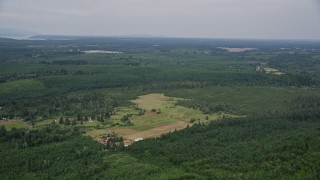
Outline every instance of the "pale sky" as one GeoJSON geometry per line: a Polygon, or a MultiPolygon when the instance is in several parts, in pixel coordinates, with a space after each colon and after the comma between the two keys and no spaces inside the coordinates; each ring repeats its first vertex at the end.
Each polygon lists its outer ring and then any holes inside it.
{"type": "Polygon", "coordinates": [[[319,0],[0,0],[0,27],[24,29],[38,32],[44,34],[79,35],[109,36],[120,35],[144,35],[178,37],[198,37],[221,38],[295,39],[320,39],[320,5],[319,0]]]}

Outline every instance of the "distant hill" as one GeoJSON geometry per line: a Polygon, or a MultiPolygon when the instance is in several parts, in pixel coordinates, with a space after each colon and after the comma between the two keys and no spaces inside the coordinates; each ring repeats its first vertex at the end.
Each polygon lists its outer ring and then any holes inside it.
{"type": "Polygon", "coordinates": [[[92,38],[96,38],[93,36],[76,36],[60,35],[35,35],[30,37],[27,39],[34,40],[74,40],[81,39],[92,38]]]}
{"type": "Polygon", "coordinates": [[[17,39],[26,39],[31,36],[33,36],[37,34],[38,34],[38,33],[28,30],[23,29],[9,28],[0,28],[0,37],[10,38],[17,39]]]}
{"type": "Polygon", "coordinates": [[[110,36],[94,36],[86,35],[88,36],[82,35],[35,35],[30,37],[27,39],[34,40],[70,40],[87,39],[95,39],[100,38],[98,39],[105,38],[167,38],[165,37],[158,36],[144,35],[128,35],[110,36]]]}

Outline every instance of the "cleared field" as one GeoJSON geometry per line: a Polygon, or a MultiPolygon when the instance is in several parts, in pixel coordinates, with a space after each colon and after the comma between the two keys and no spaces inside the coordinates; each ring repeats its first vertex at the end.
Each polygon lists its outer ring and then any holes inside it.
{"type": "Polygon", "coordinates": [[[140,96],[136,100],[132,100],[138,108],[145,110],[145,112],[143,115],[139,115],[140,110],[135,107],[121,107],[116,109],[116,113],[107,121],[115,123],[119,123],[119,125],[112,127],[99,129],[95,129],[87,132],[86,134],[90,136],[95,137],[102,135],[109,131],[113,131],[117,134],[133,141],[139,138],[150,138],[157,137],[169,132],[186,128],[189,123],[190,126],[190,119],[197,119],[196,123],[199,122],[204,122],[204,123],[221,118],[224,115],[220,114],[221,115],[216,114],[204,115],[201,111],[190,108],[175,105],[176,101],[180,98],[168,97],[163,94],[154,93],[140,96]],[[129,126],[125,126],[120,120],[125,114],[131,114],[130,122],[134,125],[129,126]],[[209,120],[205,119],[207,115],[209,120]]]}
{"type": "Polygon", "coordinates": [[[86,54],[120,54],[124,52],[114,51],[99,50],[88,50],[84,51],[80,51],[86,54]]]}
{"type": "Polygon", "coordinates": [[[29,128],[30,126],[30,125],[23,121],[19,120],[12,120],[6,121],[0,120],[0,126],[4,125],[7,130],[11,130],[13,128],[29,128]]]}
{"type": "Polygon", "coordinates": [[[282,72],[277,69],[273,68],[264,68],[264,70],[265,70],[267,74],[281,75],[286,74],[282,72]]]}
{"type": "Polygon", "coordinates": [[[180,130],[186,128],[188,124],[188,123],[183,122],[181,121],[177,121],[179,122],[168,124],[169,125],[158,126],[160,127],[153,128],[149,130],[144,131],[127,135],[127,138],[134,140],[134,139],[141,138],[149,138],[161,136],[163,134],[171,132],[176,130],[180,130]]]}
{"type": "Polygon", "coordinates": [[[231,53],[236,53],[243,52],[247,51],[256,50],[256,48],[234,48],[224,47],[220,47],[220,49],[222,49],[226,50],[231,53]]]}
{"type": "Polygon", "coordinates": [[[139,96],[139,98],[135,100],[131,101],[135,103],[140,107],[146,110],[157,109],[162,108],[166,106],[168,107],[169,106],[174,107],[174,104],[178,98],[172,98],[164,96],[164,94],[149,94],[147,95],[139,96]]]}

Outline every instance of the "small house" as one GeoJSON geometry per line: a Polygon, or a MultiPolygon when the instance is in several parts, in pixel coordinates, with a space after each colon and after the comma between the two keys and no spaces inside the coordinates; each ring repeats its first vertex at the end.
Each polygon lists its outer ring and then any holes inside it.
{"type": "Polygon", "coordinates": [[[136,137],[135,142],[142,141],[144,139],[142,138],[137,138],[136,137]]]}

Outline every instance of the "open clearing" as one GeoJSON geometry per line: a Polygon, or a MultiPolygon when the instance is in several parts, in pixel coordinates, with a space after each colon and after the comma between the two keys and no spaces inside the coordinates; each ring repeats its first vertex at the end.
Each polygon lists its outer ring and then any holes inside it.
{"type": "Polygon", "coordinates": [[[257,66],[256,69],[256,71],[260,72],[264,72],[263,71],[267,74],[279,75],[283,75],[287,73],[282,72],[279,70],[274,68],[266,67],[257,66]]]}
{"type": "Polygon", "coordinates": [[[200,111],[195,109],[174,105],[180,98],[168,97],[163,94],[148,94],[146,95],[140,96],[135,100],[131,101],[137,105],[134,107],[121,107],[116,109],[116,113],[107,121],[120,124],[112,127],[89,130],[86,134],[93,137],[97,137],[103,135],[108,131],[112,131],[121,136],[132,141],[139,138],[149,138],[158,137],[164,134],[172,131],[179,130],[186,128],[190,123],[191,118],[197,119],[195,123],[200,122],[206,123],[210,120],[216,120],[222,117],[224,115],[213,114],[205,115],[200,111]],[[133,125],[129,126],[124,125],[120,120],[123,116],[128,114],[132,114],[130,120],[133,125]],[[146,111],[143,115],[139,115],[140,110],[137,107],[146,111]],[[205,120],[207,115],[209,120],[205,120]]]}
{"type": "Polygon", "coordinates": [[[246,51],[256,50],[256,48],[236,48],[222,47],[218,47],[221,49],[227,50],[228,52],[233,53],[245,52],[246,51]]]}
{"type": "Polygon", "coordinates": [[[167,97],[163,94],[149,94],[147,95],[141,96],[137,99],[131,101],[133,102],[139,106],[139,107],[144,109],[146,110],[157,109],[162,108],[167,106],[167,108],[170,107],[174,107],[177,100],[179,100],[179,98],[173,98],[167,97]]]}
{"type": "Polygon", "coordinates": [[[114,51],[100,50],[88,50],[84,51],[80,51],[86,54],[121,54],[124,52],[114,51]]]}
{"type": "Polygon", "coordinates": [[[25,122],[21,120],[10,120],[8,121],[0,120],[0,126],[4,125],[7,130],[11,130],[13,128],[28,128],[31,126],[25,122]]]}
{"type": "Polygon", "coordinates": [[[178,121],[178,122],[165,125],[150,129],[150,130],[143,131],[136,133],[131,134],[126,137],[132,140],[139,138],[149,138],[161,136],[163,134],[165,134],[171,132],[175,130],[179,130],[183,129],[187,127],[188,123],[182,122],[183,121],[178,121]]]}
{"type": "Polygon", "coordinates": [[[273,68],[264,68],[264,69],[267,74],[282,75],[286,73],[281,72],[277,69],[273,68]]]}

